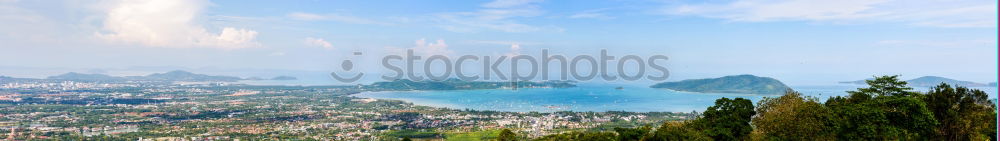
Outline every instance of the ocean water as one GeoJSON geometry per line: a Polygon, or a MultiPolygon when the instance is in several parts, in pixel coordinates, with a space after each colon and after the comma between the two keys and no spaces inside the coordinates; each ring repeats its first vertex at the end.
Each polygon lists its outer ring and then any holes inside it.
{"type": "MultiPolygon", "coordinates": [[[[715,100],[721,98],[746,98],[752,100],[755,104],[764,97],[774,97],[779,95],[763,95],[712,93],[701,93],[674,91],[666,89],[657,89],[644,86],[621,86],[625,89],[616,89],[617,85],[599,84],[583,84],[578,87],[570,88],[524,88],[516,90],[504,89],[429,91],[396,91],[368,92],[352,95],[356,97],[399,100],[410,102],[419,105],[460,109],[488,110],[503,111],[526,112],[534,111],[539,112],[570,111],[622,111],[645,112],[655,111],[660,112],[680,112],[703,111],[708,107],[714,104],[715,100]]],[[[848,95],[845,91],[854,90],[862,85],[830,85],[828,86],[793,86],[793,88],[807,96],[815,97],[823,102],[830,97],[848,95]]],[[[997,89],[993,87],[976,87],[988,92],[991,99],[997,99],[997,89]]],[[[919,91],[926,91],[928,88],[914,88],[919,91]]]]}

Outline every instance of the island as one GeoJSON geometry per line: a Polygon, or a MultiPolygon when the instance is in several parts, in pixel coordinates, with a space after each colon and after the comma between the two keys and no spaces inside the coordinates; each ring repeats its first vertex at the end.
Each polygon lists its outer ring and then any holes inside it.
{"type": "MultiPolygon", "coordinates": [[[[986,84],[968,81],[957,80],[943,77],[935,76],[925,76],[909,80],[906,80],[908,86],[915,87],[933,87],[938,85],[944,83],[955,86],[972,87],[996,87],[996,84],[986,84]]],[[[858,80],[856,81],[845,81],[839,83],[846,84],[850,84],[867,85],[865,80],[858,80]]]]}
{"type": "Polygon", "coordinates": [[[139,77],[135,77],[136,79],[143,80],[153,80],[174,81],[213,81],[234,82],[240,80],[242,80],[242,78],[231,76],[216,76],[201,74],[197,74],[185,71],[175,70],[176,71],[171,71],[164,73],[156,73],[145,76],[139,77]]]}
{"type": "Polygon", "coordinates": [[[698,79],[692,79],[675,82],[668,82],[660,83],[650,86],[652,88],[662,88],[680,91],[710,93],[728,93],[751,94],[757,94],[778,95],[783,94],[792,88],[775,79],[767,77],[760,77],[746,74],[744,75],[740,75],[726,76],[718,78],[698,79]]]}
{"type": "Polygon", "coordinates": [[[297,80],[297,78],[296,77],[288,76],[279,76],[271,78],[271,80],[297,80]]]}

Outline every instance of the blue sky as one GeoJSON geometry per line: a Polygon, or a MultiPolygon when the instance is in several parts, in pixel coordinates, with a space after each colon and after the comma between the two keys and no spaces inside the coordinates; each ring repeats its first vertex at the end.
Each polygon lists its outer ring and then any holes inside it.
{"type": "MultiPolygon", "coordinates": [[[[474,55],[537,54],[542,48],[565,55],[594,55],[604,48],[616,55],[665,55],[670,57],[671,80],[749,74],[774,77],[793,84],[827,84],[831,82],[862,79],[878,74],[902,74],[906,78],[933,75],[980,82],[994,82],[997,77],[997,1],[971,0],[837,0],[723,0],[719,1],[639,0],[548,1],[544,0],[418,1],[217,1],[183,0],[123,1],[113,0],[87,1],[40,1],[0,0],[0,75],[36,77],[69,71],[106,70],[125,70],[138,67],[212,68],[219,70],[288,70],[333,71],[341,60],[350,59],[377,62],[380,56],[411,48],[425,54],[474,55]],[[365,51],[366,57],[352,58],[350,52],[365,51]]],[[[362,68],[378,69],[373,62],[362,68]]]]}

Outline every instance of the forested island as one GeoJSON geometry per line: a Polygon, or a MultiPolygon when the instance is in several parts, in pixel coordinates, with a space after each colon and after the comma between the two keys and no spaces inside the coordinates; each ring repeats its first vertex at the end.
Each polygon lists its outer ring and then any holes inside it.
{"type": "Polygon", "coordinates": [[[653,88],[664,88],[679,91],[710,93],[730,93],[753,94],[768,94],[773,95],[782,94],[791,88],[787,86],[783,83],[775,79],[767,77],[760,77],[752,75],[734,75],[732,76],[726,76],[718,78],[698,79],[683,80],[676,82],[668,82],[660,83],[650,86],[653,88]]]}

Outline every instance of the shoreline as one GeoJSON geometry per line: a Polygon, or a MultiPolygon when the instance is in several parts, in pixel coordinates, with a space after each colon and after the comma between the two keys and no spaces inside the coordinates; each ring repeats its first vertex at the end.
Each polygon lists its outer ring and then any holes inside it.
{"type": "MultiPolygon", "coordinates": [[[[434,99],[441,98],[442,94],[430,94],[430,97],[418,96],[411,97],[407,96],[422,93],[446,92],[453,93],[461,93],[479,91],[512,91],[508,89],[484,89],[462,90],[418,90],[396,91],[368,91],[347,95],[352,98],[400,101],[416,105],[457,110],[469,109],[483,111],[514,112],[539,112],[546,113],[567,111],[576,112],[607,112],[618,111],[643,113],[656,112],[670,112],[675,113],[679,112],[702,111],[704,107],[695,105],[711,104],[713,101],[705,101],[698,104],[669,104],[665,107],[654,106],[649,102],[643,102],[633,95],[622,95],[622,93],[635,93],[641,95],[645,94],[662,95],[662,93],[650,93],[649,89],[659,91],[661,89],[643,88],[645,92],[637,91],[632,92],[616,90],[612,87],[577,87],[585,90],[576,89],[567,91],[575,94],[564,94],[577,99],[566,99],[562,101],[532,101],[539,98],[530,97],[539,93],[554,94],[540,97],[564,97],[558,92],[551,92],[545,90],[560,89],[564,88],[528,88],[519,90],[527,90],[528,93],[518,96],[530,96],[526,99],[511,98],[512,100],[504,96],[492,95],[485,100],[479,99],[471,100],[475,102],[463,99],[434,99]],[[602,96],[600,102],[594,103],[594,99],[602,96]],[[598,91],[586,90],[588,89],[609,90],[607,91],[598,91]],[[634,104],[625,104],[633,101],[639,102],[634,104]],[[617,94],[606,94],[611,91],[617,94]],[[389,94],[386,96],[376,96],[376,95],[389,94]],[[625,99],[613,98],[620,96],[625,99]],[[530,91],[532,90],[544,90],[542,91],[530,91]],[[611,100],[606,98],[616,99],[611,100]]],[[[700,101],[704,99],[715,99],[713,98],[700,98],[692,97],[692,100],[682,100],[685,98],[670,98],[666,101],[700,101]]],[[[711,94],[729,97],[754,97],[753,95],[733,94],[711,94]]],[[[683,92],[677,92],[686,95],[698,96],[707,94],[699,94],[683,92]]],[[[468,97],[474,93],[467,95],[455,95],[459,97],[468,97]]],[[[448,97],[448,93],[442,97],[448,97]]]]}
{"type": "MultiPolygon", "coordinates": [[[[711,93],[680,91],[663,88],[654,88],[644,87],[628,88],[624,90],[615,90],[613,85],[604,85],[600,86],[586,86],[570,88],[531,88],[519,89],[519,93],[509,89],[479,89],[457,90],[418,90],[396,91],[365,91],[349,95],[349,97],[399,101],[410,103],[416,105],[460,110],[465,109],[511,112],[554,112],[563,111],[586,112],[625,111],[634,112],[689,112],[693,110],[699,111],[703,110],[705,105],[710,105],[716,98],[727,97],[732,98],[739,97],[757,100],[766,97],[777,97],[782,95],[739,94],[735,93],[711,93]],[[481,95],[486,93],[498,94],[500,95],[481,95]],[[548,109],[547,106],[556,108],[548,109]]],[[[821,101],[838,96],[844,96],[846,92],[856,88],[850,87],[836,87],[815,86],[811,87],[800,87],[797,91],[807,96],[816,97],[821,101]]],[[[985,90],[989,89],[977,88],[985,90]]]]}

